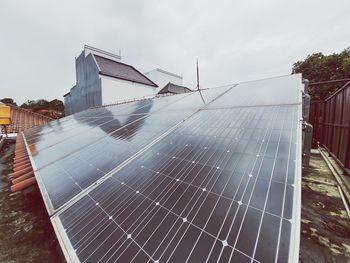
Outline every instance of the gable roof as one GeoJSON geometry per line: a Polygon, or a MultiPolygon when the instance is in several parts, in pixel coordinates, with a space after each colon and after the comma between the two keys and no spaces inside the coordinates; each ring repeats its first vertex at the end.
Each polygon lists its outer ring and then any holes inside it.
{"type": "Polygon", "coordinates": [[[153,82],[132,66],[106,58],[94,54],[93,56],[94,56],[98,65],[100,69],[100,74],[103,75],[120,79],[134,82],[154,87],[159,87],[153,82]]]}
{"type": "Polygon", "coordinates": [[[189,88],[182,86],[174,84],[170,82],[162,88],[158,93],[159,94],[171,93],[176,94],[187,93],[192,91],[189,88]]]}

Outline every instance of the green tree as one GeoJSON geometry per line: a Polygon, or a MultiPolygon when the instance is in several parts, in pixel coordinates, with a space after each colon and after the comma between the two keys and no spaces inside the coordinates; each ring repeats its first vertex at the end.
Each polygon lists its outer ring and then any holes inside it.
{"type": "Polygon", "coordinates": [[[36,112],[38,112],[52,118],[59,118],[64,116],[64,106],[63,102],[57,99],[55,99],[49,102],[49,101],[42,99],[38,99],[40,100],[29,100],[22,104],[21,108],[27,109],[36,112]]]}
{"type": "Polygon", "coordinates": [[[64,112],[64,104],[61,100],[55,99],[49,102],[50,106],[51,109],[56,111],[59,112],[64,112]]]}
{"type": "MultiPolygon", "coordinates": [[[[326,81],[344,79],[350,78],[350,48],[348,48],[343,51],[339,53],[335,53],[330,55],[325,55],[321,53],[317,53],[307,56],[306,60],[295,62],[291,73],[302,73],[303,77],[307,79],[312,83],[326,81]]],[[[310,85],[309,90],[312,99],[323,99],[333,93],[345,84],[345,82],[339,82],[337,83],[332,83],[324,85],[310,85]]]]}
{"type": "Polygon", "coordinates": [[[35,107],[36,103],[36,101],[32,100],[28,100],[20,106],[21,108],[28,109],[33,109],[35,107]]]}
{"type": "Polygon", "coordinates": [[[17,106],[16,102],[11,98],[4,98],[0,100],[0,102],[7,104],[9,104],[17,106]]]}

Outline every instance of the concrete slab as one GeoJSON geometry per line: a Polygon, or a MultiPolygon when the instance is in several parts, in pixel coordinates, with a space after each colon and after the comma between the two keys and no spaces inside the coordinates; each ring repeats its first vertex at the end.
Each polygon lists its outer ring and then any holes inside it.
{"type": "Polygon", "coordinates": [[[326,163],[318,151],[312,151],[310,162],[310,167],[303,170],[302,191],[301,231],[300,252],[300,262],[350,262],[350,221],[343,202],[340,195],[337,183],[326,163]]]}

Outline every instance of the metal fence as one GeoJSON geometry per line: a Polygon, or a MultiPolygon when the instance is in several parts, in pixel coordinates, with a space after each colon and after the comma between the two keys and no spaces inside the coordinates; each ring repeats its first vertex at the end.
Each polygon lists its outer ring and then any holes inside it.
{"type": "Polygon", "coordinates": [[[324,101],[319,100],[311,101],[310,108],[310,115],[309,120],[313,127],[313,131],[312,146],[313,148],[317,148],[318,143],[321,142],[322,138],[323,130],[323,123],[324,105],[324,101]]]}
{"type": "Polygon", "coordinates": [[[325,147],[349,173],[350,167],[350,82],[349,82],[328,98],[323,101],[312,101],[310,111],[310,122],[313,126],[313,147],[317,146],[318,143],[325,147]]]}
{"type": "MultiPolygon", "coordinates": [[[[26,129],[32,128],[32,127],[45,124],[54,119],[44,115],[33,112],[29,110],[25,109],[12,105],[7,105],[11,107],[11,124],[7,126],[7,133],[18,133],[25,130],[26,129]]],[[[5,130],[3,126],[0,126],[0,133],[4,134],[5,130]]]]}

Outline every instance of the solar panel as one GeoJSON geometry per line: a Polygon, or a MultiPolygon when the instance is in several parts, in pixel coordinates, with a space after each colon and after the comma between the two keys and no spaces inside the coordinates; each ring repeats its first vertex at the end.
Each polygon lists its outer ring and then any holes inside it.
{"type": "Polygon", "coordinates": [[[296,91],[296,87],[301,87],[300,79],[300,75],[296,74],[295,75],[283,76],[270,79],[266,79],[242,83],[236,86],[228,92],[228,93],[209,105],[209,108],[213,108],[217,107],[221,108],[228,107],[240,107],[238,106],[246,107],[250,106],[273,105],[298,104],[301,96],[300,92],[296,91]]]}
{"type": "Polygon", "coordinates": [[[239,259],[273,262],[277,258],[279,263],[288,260],[291,222],[291,210],[293,203],[294,171],[286,169],[288,165],[295,167],[294,159],[290,159],[290,153],[295,154],[295,140],[292,136],[292,131],[296,131],[297,117],[297,106],[280,106],[278,107],[259,107],[252,109],[235,109],[227,110],[221,119],[222,110],[205,110],[199,113],[186,125],[178,129],[150,149],[147,154],[140,157],[93,190],[84,198],[63,212],[59,217],[64,228],[69,230],[67,236],[81,261],[113,261],[127,262],[141,259],[179,262],[212,259],[235,262],[239,259]],[[86,224],[77,224],[77,217],[72,217],[72,211],[82,211],[78,218],[87,220],[86,224]],[[172,147],[177,141],[181,141],[176,148],[172,147]],[[279,119],[285,120],[281,127],[279,119]],[[96,225],[95,219],[103,223],[96,225]],[[273,165],[280,167],[273,171],[273,165]],[[104,244],[97,247],[92,244],[104,244]]]}
{"type": "Polygon", "coordinates": [[[50,215],[81,192],[92,185],[98,180],[151,142],[159,137],[191,115],[204,105],[203,98],[209,101],[225,91],[231,87],[224,87],[219,89],[204,91],[202,95],[195,93],[143,101],[103,108],[97,108],[96,112],[88,109],[90,118],[85,114],[81,114],[66,121],[69,125],[58,122],[54,123],[49,127],[44,126],[41,132],[36,131],[32,134],[26,133],[25,137],[35,166],[36,176],[45,199],[50,215]]]}
{"type": "Polygon", "coordinates": [[[68,261],[93,262],[266,262],[295,262],[298,257],[300,199],[300,103],[301,75],[288,76],[241,84],[192,94],[151,113],[107,135],[100,140],[94,137],[94,142],[64,158],[58,159],[38,170],[36,175],[47,192],[55,213],[51,218],[61,245],[68,261]]]}
{"type": "MultiPolygon", "coordinates": [[[[51,146],[56,143],[65,139],[69,138],[74,135],[80,134],[90,128],[96,127],[114,119],[113,117],[121,118],[123,116],[135,116],[135,118],[140,114],[145,114],[149,113],[153,106],[153,100],[144,100],[115,106],[90,109],[81,113],[78,113],[51,123],[47,126],[42,126],[34,132],[30,130],[26,132],[27,142],[30,144],[35,143],[37,148],[40,149],[51,146]],[[89,124],[87,125],[81,125],[83,124],[89,124]]],[[[163,105],[169,103],[167,99],[157,103],[163,105]]]]}

